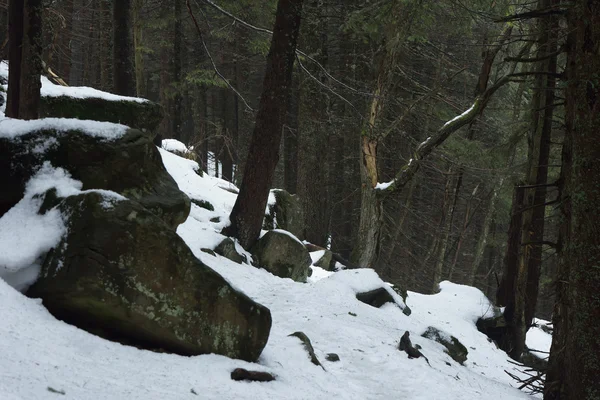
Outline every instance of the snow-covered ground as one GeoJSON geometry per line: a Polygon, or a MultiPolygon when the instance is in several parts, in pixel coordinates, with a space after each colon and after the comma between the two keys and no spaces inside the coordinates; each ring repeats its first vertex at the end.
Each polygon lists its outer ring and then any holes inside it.
{"type": "MultiPolygon", "coordinates": [[[[220,274],[234,286],[271,309],[273,324],[269,341],[258,362],[253,364],[216,355],[187,357],[149,352],[107,341],[57,320],[35,299],[28,299],[0,278],[0,400],[75,399],[79,400],[258,399],[499,399],[524,399],[529,397],[511,386],[512,380],[503,370],[517,372],[508,357],[475,328],[476,318],[491,313],[491,305],[479,290],[443,281],[439,295],[424,295],[410,292],[407,301],[413,313],[408,317],[398,307],[389,303],[378,309],[359,302],[355,293],[387,285],[371,269],[347,270],[329,273],[316,267],[309,283],[304,284],[276,277],[264,270],[231,262],[227,259],[202,252],[201,248],[214,248],[224,237],[218,233],[226,223],[236,195],[229,191],[232,185],[218,178],[196,175],[197,164],[161,149],[163,162],[182,190],[194,199],[210,201],[215,210],[210,211],[193,204],[189,218],[177,231],[197,257],[220,274]],[[452,361],[439,343],[419,337],[430,325],[458,338],[470,352],[464,366],[452,361]],[[277,380],[267,383],[234,382],[230,378],[231,370],[238,367],[271,372],[277,380]],[[421,346],[431,365],[423,359],[410,359],[397,349],[399,339],[406,330],[410,331],[413,343],[421,346]],[[299,339],[287,335],[301,330],[310,338],[324,369],[312,364],[299,339]],[[326,362],[326,353],[337,353],[340,362],[326,362]]],[[[527,344],[539,350],[548,350],[549,345],[537,337],[527,344]]],[[[0,254],[7,250],[0,241],[0,254]]]]}

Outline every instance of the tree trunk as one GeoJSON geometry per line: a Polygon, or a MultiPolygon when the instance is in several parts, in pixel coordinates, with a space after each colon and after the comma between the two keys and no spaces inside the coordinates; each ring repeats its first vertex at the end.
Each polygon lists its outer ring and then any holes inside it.
{"type": "Polygon", "coordinates": [[[568,53],[566,103],[566,135],[563,153],[563,176],[565,183],[562,199],[563,225],[561,231],[557,301],[553,316],[554,332],[544,396],[546,400],[568,399],[589,400],[600,398],[600,300],[598,293],[600,285],[600,224],[598,219],[600,215],[600,142],[598,132],[600,124],[600,87],[597,74],[600,69],[600,5],[598,1],[579,0],[574,3],[568,18],[568,53]]]}
{"type": "Polygon", "coordinates": [[[10,71],[5,116],[12,118],[19,118],[20,96],[20,91],[22,55],[24,20],[24,0],[10,0],[9,3],[9,65],[10,71]]]}
{"type": "Polygon", "coordinates": [[[292,90],[290,108],[287,117],[287,121],[284,130],[284,186],[285,190],[292,194],[297,194],[298,176],[298,124],[299,102],[300,95],[299,84],[299,78],[298,74],[294,74],[292,81],[292,90]]]}
{"type": "Polygon", "coordinates": [[[268,56],[262,95],[260,101],[255,126],[245,167],[239,194],[230,216],[231,225],[226,230],[226,235],[238,237],[241,245],[248,249],[252,247],[258,238],[264,217],[265,210],[275,168],[279,158],[279,149],[290,96],[293,64],[301,17],[302,0],[278,0],[276,18],[270,50],[268,56]]]}
{"type": "Polygon", "coordinates": [[[24,0],[10,3],[10,37],[9,84],[8,103],[6,109],[6,115],[13,118],[28,119],[37,119],[39,115],[42,63],[42,21],[43,7],[42,0],[24,0]],[[12,48],[16,45],[20,48],[12,48]]]}
{"type": "Polygon", "coordinates": [[[141,15],[141,11],[144,4],[144,0],[134,0],[133,9],[133,36],[134,40],[135,62],[136,92],[138,97],[146,98],[146,84],[144,70],[143,37],[143,24],[141,15]]]}
{"type": "Polygon", "coordinates": [[[135,81],[135,75],[133,69],[132,50],[131,35],[132,31],[131,10],[131,0],[121,0],[113,2],[113,65],[114,69],[113,76],[115,93],[127,96],[135,96],[136,92],[135,81]]]}

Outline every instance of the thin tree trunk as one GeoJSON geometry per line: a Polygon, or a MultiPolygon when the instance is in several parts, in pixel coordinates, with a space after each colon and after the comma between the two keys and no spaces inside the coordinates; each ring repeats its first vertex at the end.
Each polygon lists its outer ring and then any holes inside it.
{"type": "Polygon", "coordinates": [[[113,75],[114,83],[114,91],[118,94],[128,96],[135,96],[136,91],[135,82],[135,75],[133,70],[132,49],[131,36],[132,32],[131,9],[131,0],[121,0],[113,2],[113,61],[114,71],[113,75]]]}
{"type": "Polygon", "coordinates": [[[301,17],[302,0],[279,0],[277,10],[270,51],[267,57],[267,64],[264,82],[253,134],[239,194],[230,216],[231,225],[226,229],[226,234],[237,237],[245,248],[251,248],[258,238],[264,217],[264,213],[276,165],[279,158],[279,149],[290,96],[293,64],[301,17]]]}
{"type": "Polygon", "coordinates": [[[143,42],[143,24],[141,15],[141,11],[144,4],[144,0],[134,0],[133,9],[133,34],[134,42],[135,62],[136,92],[138,97],[146,97],[146,87],[144,63],[143,42]]]}
{"type": "Polygon", "coordinates": [[[20,98],[20,87],[22,68],[21,69],[22,59],[22,52],[24,25],[24,0],[9,0],[9,65],[10,71],[5,116],[12,118],[19,118],[20,98]]]}
{"type": "Polygon", "coordinates": [[[37,119],[39,115],[42,63],[42,26],[43,4],[42,0],[25,0],[22,49],[22,59],[21,66],[19,108],[19,119],[37,119]]]}

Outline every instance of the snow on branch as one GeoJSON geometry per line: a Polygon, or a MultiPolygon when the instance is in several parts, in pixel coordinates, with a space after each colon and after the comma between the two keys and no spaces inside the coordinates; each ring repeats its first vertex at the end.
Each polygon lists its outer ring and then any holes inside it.
{"type": "Polygon", "coordinates": [[[396,175],[392,181],[386,184],[380,184],[375,187],[379,194],[386,196],[403,188],[412,178],[419,169],[422,160],[426,157],[436,148],[444,142],[450,135],[458,130],[462,127],[469,124],[477,118],[483,111],[487,105],[491,97],[498,89],[511,81],[513,76],[507,75],[499,80],[476,98],[471,107],[461,114],[447,122],[417,147],[413,156],[410,160],[396,175]]]}

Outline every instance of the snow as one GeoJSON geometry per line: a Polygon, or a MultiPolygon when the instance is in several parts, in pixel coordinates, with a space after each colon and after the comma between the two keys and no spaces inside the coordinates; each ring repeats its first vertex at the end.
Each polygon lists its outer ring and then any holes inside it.
{"type": "Polygon", "coordinates": [[[394,180],[384,183],[377,183],[377,184],[374,189],[377,190],[385,190],[391,186],[394,182],[394,180]]]}
{"type": "Polygon", "coordinates": [[[540,319],[535,319],[534,322],[537,326],[530,328],[527,334],[526,341],[526,345],[533,355],[543,359],[548,357],[548,354],[550,350],[552,340],[552,336],[544,331],[538,326],[543,325],[549,325],[551,322],[540,319]],[[538,352],[532,350],[540,350],[538,352]]]}
{"type": "MultiPolygon", "coordinates": [[[[97,98],[109,101],[131,101],[141,103],[149,101],[141,98],[122,96],[113,94],[88,87],[66,87],[54,84],[46,77],[42,76],[41,81],[42,85],[40,93],[42,97],[59,97],[63,96],[81,99],[90,98],[97,98]]],[[[0,76],[8,79],[8,64],[5,60],[0,63],[0,76]]]]}
{"type": "Polygon", "coordinates": [[[175,139],[163,139],[161,143],[161,148],[167,151],[172,152],[176,151],[181,153],[184,154],[189,152],[189,150],[185,144],[175,139]]]}
{"type": "MultiPolygon", "coordinates": [[[[0,377],[0,399],[57,399],[57,394],[49,390],[64,391],[63,398],[81,400],[224,399],[365,399],[372,400],[396,398],[416,400],[437,399],[528,399],[527,395],[510,386],[513,382],[504,370],[518,374],[516,367],[508,362],[508,357],[475,328],[475,319],[493,312],[490,303],[478,289],[446,282],[440,284],[441,292],[432,296],[410,292],[407,302],[413,311],[410,316],[403,315],[401,307],[389,303],[377,309],[357,300],[355,293],[385,287],[399,304],[404,303],[372,269],[358,269],[329,272],[313,266],[313,275],[306,284],[279,278],[264,270],[204,253],[201,248],[212,248],[224,238],[219,231],[228,221],[228,215],[235,201],[235,195],[221,188],[223,181],[214,177],[197,175],[198,164],[160,149],[160,153],[167,169],[184,192],[194,199],[210,201],[216,211],[210,211],[194,205],[187,221],[176,230],[188,244],[195,255],[234,286],[271,310],[273,324],[269,340],[258,362],[253,364],[216,355],[189,357],[149,352],[107,341],[57,320],[37,300],[25,297],[0,279],[0,377]],[[459,365],[448,356],[441,345],[420,336],[430,325],[458,338],[470,350],[465,366],[459,365]],[[229,379],[231,371],[236,367],[271,372],[277,380],[267,383],[235,382],[229,379]],[[397,349],[399,339],[407,329],[414,343],[420,345],[431,366],[422,359],[409,359],[397,349]],[[311,364],[300,340],[287,336],[297,330],[307,334],[325,370],[311,364]],[[326,353],[337,353],[341,360],[336,363],[325,361],[326,353]],[[220,222],[210,222],[217,216],[220,222]]],[[[66,183],[65,192],[79,190],[68,174],[50,170],[31,183],[29,194],[47,188],[52,179],[66,183]]],[[[1,248],[23,245],[13,240],[1,224],[1,248]]],[[[39,220],[34,207],[30,204],[20,212],[21,216],[39,220]]],[[[28,236],[28,242],[41,248],[42,238],[28,236]]],[[[56,230],[58,220],[48,223],[56,230]]]]}
{"type": "MultiPolygon", "coordinates": [[[[461,114],[446,122],[443,127],[445,127],[449,125],[463,117],[467,115],[474,109],[475,105],[475,102],[470,108],[461,114]]],[[[427,139],[423,144],[427,143],[427,142],[430,138],[429,136],[427,139]]]]}
{"type": "MultiPolygon", "coordinates": [[[[75,130],[91,136],[106,140],[114,140],[122,137],[129,128],[124,125],[106,122],[102,122],[86,120],[59,118],[46,118],[34,120],[22,120],[3,117],[0,117],[0,138],[14,139],[27,134],[40,130],[54,130],[60,133],[75,130]]],[[[47,144],[38,150],[42,152],[49,147],[47,144]]]]}
{"type": "Polygon", "coordinates": [[[63,168],[53,168],[49,162],[45,162],[41,168],[27,183],[23,199],[0,218],[0,277],[17,290],[26,290],[39,276],[41,257],[57,244],[66,232],[65,218],[56,207],[49,210],[44,214],[38,214],[43,201],[42,195],[51,188],[56,188],[57,197],[64,197],[89,192],[97,192],[102,194],[105,199],[105,206],[110,206],[111,202],[120,200],[125,198],[116,193],[104,190],[95,190],[81,191],[82,183],[73,179],[63,168]]]}

